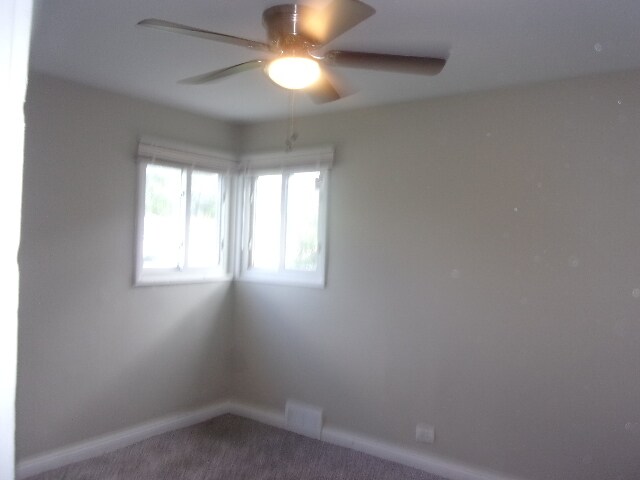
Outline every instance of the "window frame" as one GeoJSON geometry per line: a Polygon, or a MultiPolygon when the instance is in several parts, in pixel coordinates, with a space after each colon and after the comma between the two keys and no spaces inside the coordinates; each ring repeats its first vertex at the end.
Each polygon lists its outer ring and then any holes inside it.
{"type": "Polygon", "coordinates": [[[232,277],[230,270],[230,230],[233,173],[237,164],[230,155],[183,144],[171,143],[164,140],[142,138],[138,150],[137,184],[136,235],[134,286],[145,286],[230,281],[232,277]],[[150,163],[180,169],[185,177],[185,199],[183,224],[184,232],[184,247],[182,255],[182,263],[173,268],[144,268],[143,250],[146,185],[146,168],[150,163]],[[220,190],[219,223],[219,264],[212,268],[200,268],[184,266],[188,256],[188,248],[192,175],[194,171],[218,174],[220,190]]]}
{"type": "Polygon", "coordinates": [[[333,147],[324,147],[289,153],[280,153],[255,154],[242,158],[245,172],[242,176],[241,195],[242,200],[238,206],[239,229],[238,238],[240,238],[236,275],[238,280],[242,281],[322,288],[326,287],[326,274],[328,258],[328,214],[330,170],[333,163],[333,147]],[[295,173],[319,171],[322,179],[320,186],[318,212],[318,256],[317,269],[311,272],[285,269],[284,262],[286,238],[285,234],[287,209],[286,197],[287,185],[285,179],[295,173]],[[252,197],[256,179],[259,175],[282,174],[281,213],[282,222],[280,240],[280,258],[278,271],[250,267],[253,213],[252,197]]]}

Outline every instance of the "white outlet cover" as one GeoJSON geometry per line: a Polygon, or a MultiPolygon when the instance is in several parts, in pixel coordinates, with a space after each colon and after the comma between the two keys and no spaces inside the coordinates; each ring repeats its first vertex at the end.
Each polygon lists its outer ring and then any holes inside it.
{"type": "Polygon", "coordinates": [[[425,423],[419,423],[416,427],[416,441],[423,443],[434,443],[435,439],[435,430],[433,426],[425,423]]]}

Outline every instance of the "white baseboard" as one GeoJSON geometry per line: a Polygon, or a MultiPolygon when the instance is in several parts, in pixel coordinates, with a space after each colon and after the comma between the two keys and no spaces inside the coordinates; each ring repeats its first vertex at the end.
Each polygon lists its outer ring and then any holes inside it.
{"type": "Polygon", "coordinates": [[[486,470],[459,462],[453,461],[437,455],[417,451],[333,427],[324,427],[322,433],[321,440],[335,445],[352,449],[383,459],[425,471],[432,474],[441,476],[451,480],[524,480],[506,476],[500,473],[486,470]]]}
{"type": "MultiPolygon", "coordinates": [[[[376,457],[418,469],[453,480],[524,480],[462,463],[450,460],[440,456],[412,450],[376,439],[330,426],[326,426],[322,429],[321,440],[328,443],[362,452],[376,457]]],[[[285,413],[251,404],[232,401],[230,405],[230,413],[286,430],[285,413]]]]}
{"type": "Polygon", "coordinates": [[[195,410],[181,412],[149,421],[132,427],[100,436],[39,455],[28,457],[18,463],[16,469],[16,480],[21,480],[34,475],[72,463],[88,459],[135,443],[159,434],[196,424],[229,412],[229,402],[220,402],[195,410]]]}
{"type": "MultiPolygon", "coordinates": [[[[227,413],[237,415],[279,428],[286,428],[284,412],[238,401],[224,401],[200,409],[167,416],[126,429],[98,437],[43,454],[27,458],[19,462],[16,469],[16,479],[21,480],[33,475],[109,452],[165,432],[193,425],[227,413]]],[[[413,450],[327,425],[322,429],[321,441],[348,448],[454,480],[524,480],[447,459],[443,457],[413,450]]]]}
{"type": "Polygon", "coordinates": [[[277,410],[268,409],[254,404],[236,401],[229,402],[230,409],[228,413],[229,413],[259,422],[264,424],[283,429],[285,429],[285,420],[284,413],[277,410]]]}

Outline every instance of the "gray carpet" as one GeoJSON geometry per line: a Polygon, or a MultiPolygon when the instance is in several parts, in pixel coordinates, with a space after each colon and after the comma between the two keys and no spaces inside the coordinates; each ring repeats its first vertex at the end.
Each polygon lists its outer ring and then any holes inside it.
{"type": "Polygon", "coordinates": [[[232,415],[225,415],[207,422],[157,436],[107,454],[31,477],[29,480],[155,480],[160,479],[183,480],[360,480],[447,480],[439,477],[351,450],[335,446],[232,415]]]}

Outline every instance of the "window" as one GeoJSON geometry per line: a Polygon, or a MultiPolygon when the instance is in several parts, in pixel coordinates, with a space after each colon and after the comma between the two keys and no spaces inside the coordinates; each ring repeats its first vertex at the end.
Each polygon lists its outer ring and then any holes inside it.
{"type": "Polygon", "coordinates": [[[328,175],[333,162],[333,148],[322,148],[272,154],[256,154],[244,156],[240,165],[231,155],[145,136],[138,145],[138,195],[135,285],[167,284],[231,279],[229,266],[233,255],[236,276],[245,280],[324,287],[325,282],[328,175]],[[230,245],[230,224],[234,225],[234,245],[230,245]]]}
{"type": "Polygon", "coordinates": [[[241,278],[248,280],[317,286],[323,286],[325,282],[327,193],[329,167],[333,159],[333,150],[316,150],[276,155],[256,155],[244,161],[248,171],[244,177],[243,238],[240,273],[241,278]]]}
{"type": "Polygon", "coordinates": [[[160,146],[147,140],[139,145],[139,183],[136,285],[205,281],[228,277],[228,258],[226,242],[228,230],[228,196],[230,160],[212,152],[188,151],[190,147],[160,146]]]}

